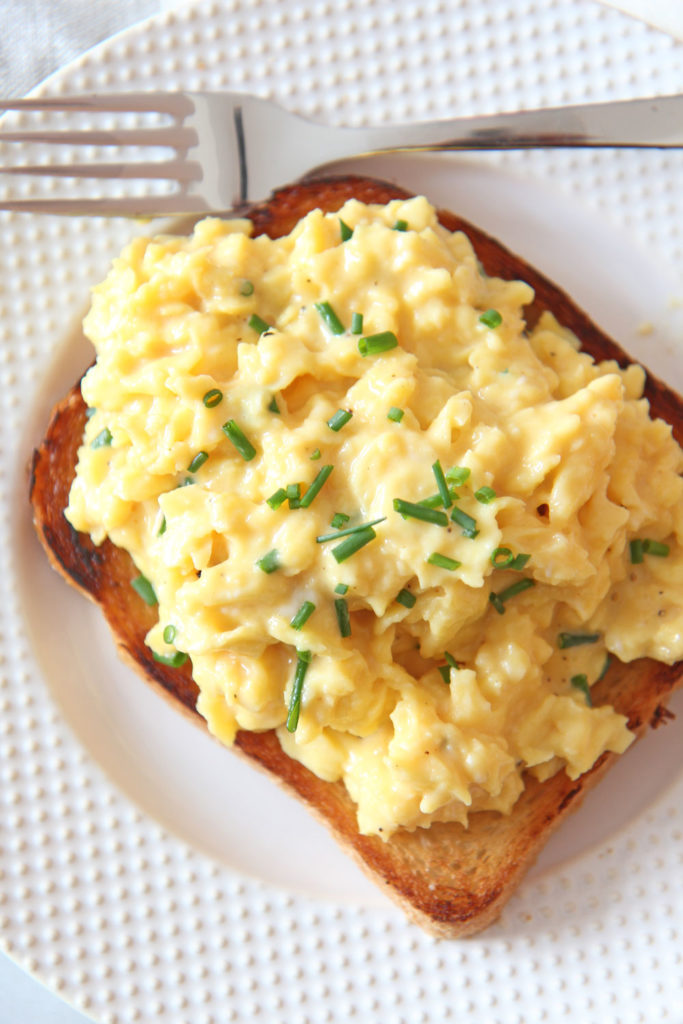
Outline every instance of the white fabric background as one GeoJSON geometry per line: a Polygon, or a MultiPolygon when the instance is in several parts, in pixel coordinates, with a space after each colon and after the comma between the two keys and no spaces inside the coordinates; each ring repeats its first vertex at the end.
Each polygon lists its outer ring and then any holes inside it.
{"type": "MultiPolygon", "coordinates": [[[[0,0],[2,16],[0,38],[0,96],[16,96],[26,93],[42,80],[99,42],[141,20],[189,0],[0,0]]],[[[0,953],[0,1024],[87,1024],[87,1019],[55,997],[0,953]]],[[[683,0],[602,0],[683,39],[683,0]]]]}

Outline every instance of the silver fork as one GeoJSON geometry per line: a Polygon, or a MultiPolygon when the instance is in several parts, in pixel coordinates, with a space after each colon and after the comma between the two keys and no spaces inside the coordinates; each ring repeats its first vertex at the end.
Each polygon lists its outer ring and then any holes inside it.
{"type": "Polygon", "coordinates": [[[388,152],[517,149],[548,147],[602,147],[683,148],[683,95],[564,107],[373,128],[338,128],[317,124],[288,112],[273,102],[245,94],[226,92],[138,92],[43,99],[0,100],[0,110],[58,112],[162,114],[171,118],[171,125],[112,130],[28,130],[0,129],[0,144],[13,142],[118,147],[166,147],[175,151],[171,159],[10,165],[0,168],[2,174],[112,179],[164,179],[175,184],[175,190],[163,195],[67,198],[0,199],[1,210],[67,214],[150,216],[219,212],[269,197],[273,189],[343,158],[367,156],[388,152]]]}

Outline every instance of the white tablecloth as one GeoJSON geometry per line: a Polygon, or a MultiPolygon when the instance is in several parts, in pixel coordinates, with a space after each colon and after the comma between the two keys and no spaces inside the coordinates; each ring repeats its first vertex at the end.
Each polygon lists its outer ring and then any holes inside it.
{"type": "MultiPolygon", "coordinates": [[[[189,0],[2,0],[3,31],[0,35],[0,96],[23,95],[54,71],[73,60],[92,46],[134,23],[189,0]]],[[[87,1024],[87,1019],[51,994],[0,953],[0,1024],[87,1024]]],[[[602,0],[610,5],[683,39],[683,0],[602,0]]]]}

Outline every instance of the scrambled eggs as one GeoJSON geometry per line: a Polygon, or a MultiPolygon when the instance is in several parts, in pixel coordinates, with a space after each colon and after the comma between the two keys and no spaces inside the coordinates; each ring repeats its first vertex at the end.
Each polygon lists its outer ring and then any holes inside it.
{"type": "Polygon", "coordinates": [[[198,707],[214,734],[229,745],[238,730],[276,729],[286,752],[327,780],[343,779],[357,805],[360,831],[382,834],[466,817],[481,808],[509,812],[523,787],[523,770],[546,777],[563,767],[573,778],[588,769],[604,750],[622,752],[633,739],[622,716],[591,703],[589,686],[609,668],[608,652],[625,661],[647,655],[669,662],[683,657],[683,457],[666,424],[649,419],[641,368],[595,363],[549,314],[527,334],[522,310],[533,298],[529,285],[486,277],[465,235],[443,230],[430,203],[420,197],[375,208],[350,200],[338,214],[309,213],[286,238],[250,237],[249,221],[204,219],[189,237],[140,238],[129,245],[95,293],[84,327],[98,354],[81,387],[90,412],[66,517],[76,529],[129,550],[141,574],[136,584],[160,614],[146,641],[160,659],[178,665],[189,655],[200,692],[198,707]]]}

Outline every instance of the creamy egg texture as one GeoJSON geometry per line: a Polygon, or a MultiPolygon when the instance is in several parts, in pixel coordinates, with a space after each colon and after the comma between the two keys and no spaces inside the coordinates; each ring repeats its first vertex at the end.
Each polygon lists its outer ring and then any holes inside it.
{"type": "Polygon", "coordinates": [[[251,238],[249,221],[204,219],[189,237],[139,238],[129,245],[95,293],[84,325],[98,358],[81,383],[90,412],[66,515],[75,528],[128,549],[158,606],[158,621],[146,640],[158,657],[176,665],[189,656],[200,694],[197,706],[214,734],[229,745],[238,731],[275,729],[286,752],[326,780],[343,780],[357,805],[360,831],[380,834],[466,818],[480,808],[509,812],[522,789],[525,769],[545,777],[562,768],[576,778],[606,750],[622,752],[632,740],[624,719],[608,707],[592,707],[590,685],[609,669],[609,653],[624,661],[647,655],[670,663],[683,655],[683,457],[666,424],[649,419],[641,369],[594,362],[548,313],[528,332],[523,309],[534,297],[529,285],[486,277],[465,235],[443,230],[430,203],[421,197],[374,207],[350,200],[337,215],[312,211],[284,239],[251,238]]]}

